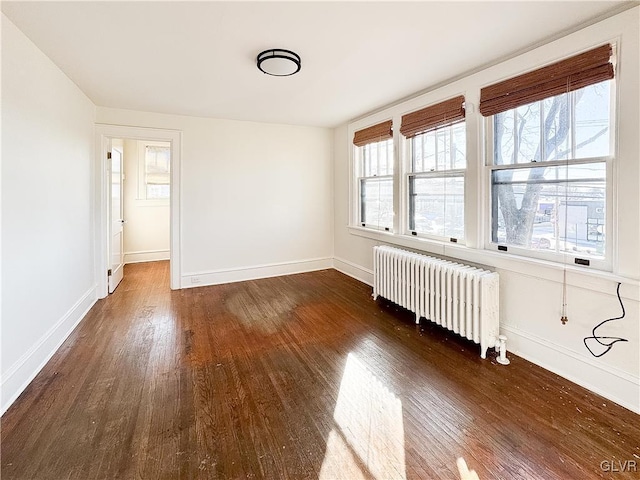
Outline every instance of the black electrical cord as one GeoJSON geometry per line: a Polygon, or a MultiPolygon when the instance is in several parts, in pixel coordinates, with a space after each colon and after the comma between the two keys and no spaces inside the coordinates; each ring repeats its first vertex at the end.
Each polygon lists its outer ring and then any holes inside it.
{"type": "Polygon", "coordinates": [[[614,344],[618,342],[628,342],[628,339],[618,337],[598,336],[596,334],[596,330],[607,322],[623,319],[626,314],[624,306],[619,292],[621,283],[618,283],[617,290],[617,295],[622,311],[622,316],[607,319],[601,322],[592,329],[592,336],[584,338],[583,343],[584,341],[585,346],[594,357],[598,358],[609,352],[614,344]],[[587,342],[590,338],[594,340],[602,346],[607,347],[606,350],[599,354],[596,354],[592,351],[587,342]],[[609,343],[602,340],[611,340],[609,343]]]}

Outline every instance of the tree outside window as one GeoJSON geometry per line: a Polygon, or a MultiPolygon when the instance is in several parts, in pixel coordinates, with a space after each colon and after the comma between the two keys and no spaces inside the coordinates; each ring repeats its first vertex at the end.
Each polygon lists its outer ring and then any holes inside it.
{"type": "Polygon", "coordinates": [[[493,161],[491,176],[492,198],[492,242],[537,250],[557,252],[574,252],[603,258],[606,236],[606,159],[611,156],[610,127],[610,101],[611,81],[605,81],[577,90],[502,112],[493,116],[493,161]]]}

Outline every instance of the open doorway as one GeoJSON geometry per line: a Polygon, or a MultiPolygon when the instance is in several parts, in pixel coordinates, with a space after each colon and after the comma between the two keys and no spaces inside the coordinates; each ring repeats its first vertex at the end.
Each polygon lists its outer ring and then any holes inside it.
{"type": "Polygon", "coordinates": [[[104,298],[115,289],[124,275],[124,264],[162,260],[170,260],[170,288],[180,289],[179,180],[179,170],[181,135],[178,131],[107,125],[96,125],[96,132],[96,274],[99,297],[104,298]]]}
{"type": "Polygon", "coordinates": [[[109,294],[113,292],[123,278],[126,264],[170,260],[170,181],[171,143],[151,140],[111,138],[110,176],[110,219],[111,264],[108,270],[108,284],[109,294]]]}

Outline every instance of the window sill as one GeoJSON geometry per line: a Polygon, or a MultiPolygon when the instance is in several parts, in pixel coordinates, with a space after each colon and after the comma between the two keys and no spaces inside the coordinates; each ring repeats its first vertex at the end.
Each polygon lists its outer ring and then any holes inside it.
{"type": "Polygon", "coordinates": [[[463,245],[373,230],[357,226],[348,226],[350,234],[388,244],[418,250],[422,253],[438,255],[490,269],[502,269],[522,275],[539,279],[543,279],[562,284],[565,268],[567,273],[567,284],[573,286],[600,292],[608,292],[612,291],[610,283],[621,283],[632,288],[621,289],[622,296],[631,300],[640,301],[640,283],[639,279],[620,276],[614,273],[590,268],[571,265],[565,265],[549,261],[525,257],[508,253],[473,248],[463,245]]]}

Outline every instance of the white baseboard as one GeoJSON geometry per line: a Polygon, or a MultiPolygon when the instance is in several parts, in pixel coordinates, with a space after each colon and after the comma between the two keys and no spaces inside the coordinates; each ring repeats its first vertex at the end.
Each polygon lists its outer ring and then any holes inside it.
{"type": "Polygon", "coordinates": [[[640,379],[620,370],[598,363],[592,359],[536,336],[507,325],[501,325],[501,332],[508,336],[507,347],[509,351],[594,392],[640,415],[640,379]]]}
{"type": "MultiPolygon", "coordinates": [[[[632,411],[640,414],[640,380],[632,375],[618,369],[604,365],[588,357],[567,349],[557,344],[507,325],[501,325],[501,330],[508,338],[507,345],[508,351],[520,356],[539,366],[559,375],[632,411]]],[[[373,282],[373,271],[344,259],[335,257],[333,261],[335,269],[360,281],[371,286],[373,282]]]]}
{"type": "Polygon", "coordinates": [[[332,268],[333,264],[331,257],[322,258],[272,264],[262,265],[232,269],[225,269],[213,271],[198,272],[181,275],[181,288],[188,288],[229,283],[273,277],[314,271],[328,269],[332,268]]]}
{"type": "Polygon", "coordinates": [[[338,257],[334,257],[333,262],[333,268],[340,272],[371,286],[373,285],[373,271],[365,268],[350,261],[338,257]]]}
{"type": "Polygon", "coordinates": [[[73,305],[65,315],[61,318],[28,350],[9,369],[2,377],[1,386],[2,405],[0,414],[4,414],[13,403],[52,357],[75,328],[88,312],[97,300],[96,286],[93,286],[73,305]]]}
{"type": "Polygon", "coordinates": [[[139,263],[157,261],[166,260],[170,260],[170,250],[154,250],[146,251],[126,252],[124,255],[124,264],[139,263]]]}

